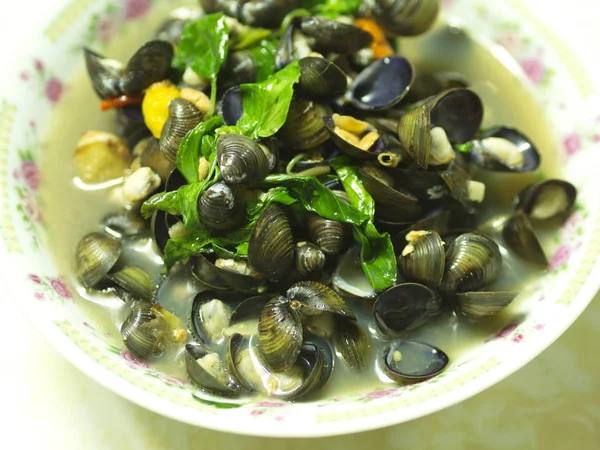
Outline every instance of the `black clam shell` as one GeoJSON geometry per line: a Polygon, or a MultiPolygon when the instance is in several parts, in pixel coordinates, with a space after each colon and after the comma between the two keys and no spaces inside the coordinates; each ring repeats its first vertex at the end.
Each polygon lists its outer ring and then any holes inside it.
{"type": "Polygon", "coordinates": [[[391,343],[384,353],[384,363],[385,373],[394,380],[405,383],[411,383],[423,381],[439,374],[446,368],[450,361],[448,355],[437,347],[424,343],[406,340],[398,340],[391,343]]]}

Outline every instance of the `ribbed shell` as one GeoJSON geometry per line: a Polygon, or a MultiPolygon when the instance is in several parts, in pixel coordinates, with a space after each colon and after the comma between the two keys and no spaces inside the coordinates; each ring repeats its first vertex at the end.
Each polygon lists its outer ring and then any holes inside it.
{"type": "Polygon", "coordinates": [[[269,172],[269,160],[263,149],[254,141],[248,137],[236,134],[224,134],[219,137],[216,145],[217,159],[221,174],[224,180],[229,184],[256,184],[262,181],[269,172]]]}
{"type": "Polygon", "coordinates": [[[326,105],[298,98],[296,98],[291,103],[285,123],[281,128],[278,135],[285,145],[296,150],[305,150],[315,148],[329,139],[329,134],[322,117],[331,114],[331,109],[326,105]]]}
{"type": "Polygon", "coordinates": [[[144,270],[136,266],[127,266],[118,271],[108,275],[109,278],[124,289],[133,295],[142,299],[151,300],[153,297],[155,288],[153,282],[152,276],[144,270]]]}
{"type": "Polygon", "coordinates": [[[300,310],[303,314],[310,315],[316,315],[325,312],[333,313],[346,318],[356,320],[356,316],[339,295],[329,287],[321,283],[312,281],[301,281],[293,285],[287,290],[286,295],[293,307],[300,310]]]}
{"type": "Polygon", "coordinates": [[[348,244],[348,231],[346,226],[342,223],[334,220],[326,219],[314,213],[309,213],[307,216],[309,236],[319,247],[326,255],[337,255],[343,252],[346,248],[348,244]]]}
{"type": "Polygon", "coordinates": [[[410,111],[401,118],[398,125],[398,136],[404,148],[417,164],[424,169],[428,169],[431,146],[431,128],[430,107],[427,103],[410,111]]]}
{"type": "Polygon", "coordinates": [[[535,233],[529,220],[523,211],[518,211],[505,222],[502,232],[505,241],[508,247],[524,259],[544,267],[548,265],[548,261],[543,249],[535,233]]]}
{"type": "Polygon", "coordinates": [[[77,277],[82,284],[87,288],[93,287],[103,279],[113,267],[119,258],[121,253],[121,244],[119,241],[100,233],[93,232],[83,237],[77,246],[75,253],[75,268],[77,277]]]}
{"type": "Polygon", "coordinates": [[[296,362],[302,345],[303,335],[303,331],[301,322],[297,312],[291,308],[288,300],[284,297],[273,297],[265,306],[260,316],[258,326],[258,348],[267,365],[272,369],[276,371],[282,371],[288,369],[296,362]]]}
{"type": "Polygon", "coordinates": [[[335,348],[339,354],[341,359],[351,371],[363,371],[367,365],[367,360],[370,358],[371,346],[370,338],[355,322],[344,319],[336,320],[336,331],[334,337],[334,342],[335,348]]]}
{"type": "Polygon", "coordinates": [[[440,289],[446,293],[465,292],[477,290],[484,287],[494,281],[500,273],[502,266],[502,257],[498,245],[489,237],[474,233],[466,233],[457,237],[446,252],[446,268],[440,289]]]}
{"type": "Polygon", "coordinates": [[[456,298],[459,311],[464,315],[468,317],[477,318],[495,315],[510,304],[518,294],[517,292],[503,292],[493,291],[491,292],[477,291],[456,294],[456,298]]]}
{"type": "Polygon", "coordinates": [[[296,245],[295,254],[295,261],[297,270],[302,276],[306,276],[323,268],[326,262],[326,257],[322,250],[316,245],[310,242],[301,242],[296,245]]]}
{"type": "Polygon", "coordinates": [[[295,88],[299,95],[305,98],[314,99],[325,97],[333,97],[345,93],[347,86],[347,81],[346,76],[342,70],[332,62],[325,58],[321,57],[308,56],[299,60],[301,74],[298,83],[295,88]]]}
{"type": "Polygon", "coordinates": [[[187,100],[180,98],[175,98],[170,101],[168,106],[169,112],[169,116],[163,127],[159,141],[159,147],[161,152],[167,160],[175,163],[177,154],[182,140],[186,134],[202,121],[204,114],[196,108],[194,104],[187,100]]]}
{"type": "Polygon", "coordinates": [[[244,212],[243,206],[239,201],[234,191],[226,183],[220,182],[211,186],[202,193],[198,202],[199,214],[201,221],[210,228],[216,230],[228,230],[238,227],[243,220],[244,212]]]}
{"type": "Polygon", "coordinates": [[[256,222],[251,233],[248,250],[248,260],[251,267],[258,273],[268,279],[279,280],[287,273],[294,263],[294,242],[290,224],[283,210],[277,204],[271,204],[263,213],[256,222]]]}
{"type": "Polygon", "coordinates": [[[378,23],[389,33],[398,36],[413,36],[421,34],[428,30],[434,23],[440,9],[439,0],[377,0],[374,2],[373,13],[378,23]]]}
{"type": "Polygon", "coordinates": [[[146,43],[131,57],[124,70],[120,85],[122,90],[127,94],[135,94],[140,93],[152,84],[166,79],[174,54],[173,45],[169,42],[158,40],[154,40],[146,43]]]}
{"type": "Polygon", "coordinates": [[[144,359],[162,354],[169,342],[170,336],[168,324],[162,316],[155,315],[152,303],[145,301],[136,300],[132,304],[130,314],[121,326],[121,334],[125,345],[135,356],[144,359]]]}
{"type": "Polygon", "coordinates": [[[315,40],[314,48],[321,53],[326,53],[330,52],[347,54],[351,54],[361,49],[370,45],[373,39],[370,33],[350,24],[320,17],[307,17],[302,20],[300,24],[300,28],[303,34],[315,40]]]}
{"type": "Polygon", "coordinates": [[[216,378],[210,373],[197,363],[197,360],[209,354],[201,345],[187,344],[184,358],[187,372],[193,382],[197,384],[201,390],[210,393],[227,397],[235,397],[239,396],[240,387],[226,371],[224,362],[220,360],[220,370],[226,374],[224,378],[216,378]]]}
{"type": "Polygon", "coordinates": [[[375,322],[381,331],[385,334],[391,336],[396,336],[401,335],[406,332],[417,328],[425,323],[431,316],[439,311],[441,307],[441,301],[438,294],[426,286],[416,283],[403,283],[388,289],[379,296],[373,305],[373,311],[375,322]]]}
{"type": "Polygon", "coordinates": [[[401,255],[398,259],[398,264],[401,274],[408,280],[414,281],[432,287],[436,287],[441,283],[444,272],[445,262],[445,253],[443,241],[437,232],[433,231],[413,241],[407,245],[412,245],[413,251],[405,256],[401,255]]]}

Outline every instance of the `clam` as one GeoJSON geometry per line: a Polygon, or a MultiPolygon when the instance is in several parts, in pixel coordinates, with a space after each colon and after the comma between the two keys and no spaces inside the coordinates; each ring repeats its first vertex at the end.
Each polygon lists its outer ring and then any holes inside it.
{"type": "Polygon", "coordinates": [[[303,17],[300,23],[300,30],[306,36],[314,39],[314,44],[313,48],[317,51],[324,54],[332,52],[333,53],[351,54],[361,49],[370,45],[373,39],[371,34],[353,25],[334,20],[327,19],[322,17],[303,17]]]}
{"type": "Polygon", "coordinates": [[[406,235],[411,231],[415,231],[424,230],[437,232],[440,236],[445,234],[448,232],[451,215],[449,208],[443,207],[439,207],[434,209],[421,219],[393,236],[392,242],[397,252],[405,246],[406,235]]]}
{"type": "Polygon", "coordinates": [[[175,98],[170,101],[168,106],[169,116],[162,129],[159,142],[160,151],[167,160],[175,163],[178,150],[185,135],[203,120],[204,114],[191,102],[182,98],[175,98]]]}
{"type": "Polygon", "coordinates": [[[83,237],[77,245],[75,252],[75,268],[77,279],[87,288],[92,288],[102,281],[115,265],[121,254],[121,244],[119,241],[101,233],[93,232],[83,237]]]}
{"type": "Polygon", "coordinates": [[[372,13],[378,24],[384,28],[387,33],[396,36],[413,36],[421,34],[430,29],[436,20],[440,7],[439,0],[377,0],[372,3],[372,13]]]}
{"type": "Polygon", "coordinates": [[[303,316],[303,323],[305,330],[313,335],[326,339],[333,337],[336,331],[335,319],[337,315],[327,312],[317,315],[303,316]]]}
{"type": "Polygon", "coordinates": [[[250,350],[249,342],[241,333],[233,333],[228,340],[227,344],[226,361],[226,367],[228,372],[234,380],[236,380],[240,387],[245,390],[250,392],[257,391],[260,383],[260,378],[259,369],[265,369],[252,361],[249,350],[250,350]],[[249,377],[249,368],[251,371],[249,377]]]}
{"type": "Polygon", "coordinates": [[[398,336],[415,329],[424,324],[430,317],[438,312],[441,308],[441,298],[435,291],[423,285],[416,283],[402,283],[391,288],[381,293],[373,305],[373,311],[375,322],[378,327],[385,335],[392,336],[398,336]]]}
{"type": "Polygon", "coordinates": [[[300,70],[300,78],[295,88],[296,92],[302,97],[310,99],[317,99],[325,97],[334,97],[342,94],[346,91],[347,81],[345,73],[334,63],[324,57],[318,56],[308,56],[299,60],[300,70]]]}
{"type": "Polygon", "coordinates": [[[232,312],[228,328],[223,332],[227,336],[232,336],[236,333],[243,335],[246,338],[258,333],[258,319],[267,302],[272,298],[268,295],[257,295],[248,298],[239,303],[232,312]]]}
{"type": "Polygon", "coordinates": [[[271,369],[277,371],[283,371],[293,366],[297,359],[301,349],[303,337],[302,325],[297,311],[291,307],[289,300],[284,297],[273,297],[265,306],[260,316],[258,326],[258,348],[267,366],[271,369]]]}
{"type": "Polygon", "coordinates": [[[148,272],[136,266],[126,266],[119,270],[107,275],[110,279],[135,297],[151,301],[155,291],[155,288],[152,277],[148,272]]]}
{"type": "Polygon", "coordinates": [[[136,209],[123,209],[122,211],[106,216],[103,221],[104,232],[114,237],[119,238],[142,235],[148,231],[148,224],[136,209]]]}
{"type": "Polygon", "coordinates": [[[131,305],[131,310],[129,315],[121,326],[121,334],[125,345],[135,356],[144,359],[154,356],[158,356],[162,354],[169,344],[171,339],[171,331],[168,323],[164,316],[159,313],[160,307],[147,301],[135,300],[131,305]]]}
{"type": "Polygon", "coordinates": [[[191,328],[196,337],[203,345],[207,346],[220,343],[223,338],[223,332],[229,326],[232,313],[231,303],[240,297],[234,294],[208,290],[200,292],[195,296],[192,304],[191,321],[191,328]]]}
{"type": "Polygon", "coordinates": [[[333,352],[328,343],[321,339],[311,337],[302,345],[299,357],[299,361],[304,370],[304,376],[301,388],[286,399],[290,400],[295,400],[321,389],[329,380],[333,371],[334,363],[334,357],[333,352]]]}
{"type": "Polygon", "coordinates": [[[291,18],[290,22],[283,32],[278,44],[275,54],[275,66],[277,70],[281,70],[295,60],[299,60],[307,56],[312,52],[307,39],[299,30],[300,24],[302,19],[299,15],[291,18]]]}
{"type": "Polygon", "coordinates": [[[87,71],[94,90],[101,99],[106,99],[119,96],[122,92],[119,83],[124,67],[122,63],[118,61],[106,58],[88,48],[84,48],[84,55],[87,71]]]}
{"type": "Polygon", "coordinates": [[[445,271],[440,288],[444,293],[467,292],[477,290],[490,284],[499,276],[502,266],[502,257],[498,245],[486,235],[474,233],[465,233],[458,236],[449,246],[446,253],[445,271]]]}
{"type": "Polygon", "coordinates": [[[414,79],[414,69],[411,63],[405,58],[398,55],[377,59],[361,72],[354,80],[348,91],[348,97],[352,105],[359,109],[369,111],[379,111],[391,108],[403,99],[409,91],[414,79]]]}
{"type": "Polygon", "coordinates": [[[347,248],[349,236],[347,226],[341,222],[321,217],[315,213],[309,212],[307,216],[308,232],[311,239],[326,255],[336,255],[341,253],[347,248]]]}
{"type": "Polygon", "coordinates": [[[476,164],[484,168],[489,170],[513,172],[531,172],[535,170],[539,167],[541,158],[539,152],[530,139],[517,129],[508,127],[496,127],[487,130],[481,134],[478,140],[473,141],[473,147],[470,154],[471,160],[476,164]]]}
{"type": "Polygon", "coordinates": [[[285,123],[278,132],[278,136],[285,145],[296,150],[305,150],[314,148],[323,143],[329,139],[329,134],[322,118],[331,114],[331,110],[327,105],[299,98],[295,98],[291,103],[285,123]]]}
{"type": "Polygon", "coordinates": [[[210,352],[200,344],[187,344],[185,348],[185,354],[184,358],[187,372],[192,381],[203,391],[212,394],[228,397],[236,397],[240,395],[241,388],[228,372],[223,361],[218,353],[210,352]]]}
{"type": "Polygon", "coordinates": [[[141,92],[152,84],[166,79],[174,54],[173,45],[169,42],[157,40],[146,42],[131,58],[124,69],[120,82],[120,87],[123,92],[127,94],[137,94],[141,92]]]}
{"type": "Polygon", "coordinates": [[[153,215],[150,222],[151,232],[155,242],[160,252],[164,254],[165,248],[167,243],[170,238],[169,229],[178,222],[178,218],[162,210],[157,210],[153,215]]]}
{"type": "Polygon", "coordinates": [[[334,289],[343,295],[349,295],[360,298],[370,299],[375,297],[376,293],[369,281],[362,268],[360,255],[361,251],[361,247],[357,245],[350,248],[347,253],[341,256],[338,260],[338,264],[332,276],[331,282],[334,289]]]}
{"type": "Polygon", "coordinates": [[[198,210],[199,216],[203,224],[212,229],[221,231],[234,229],[243,223],[245,211],[243,205],[234,190],[224,182],[218,182],[209,187],[203,192],[198,201],[198,210]]]}
{"type": "Polygon", "coordinates": [[[334,336],[334,346],[340,358],[349,369],[354,372],[360,372],[366,369],[368,360],[371,352],[371,344],[369,336],[353,321],[342,318],[337,318],[334,336]]]}
{"type": "Polygon", "coordinates": [[[257,67],[252,52],[247,50],[238,50],[240,51],[230,52],[221,70],[220,76],[227,80],[223,87],[227,88],[246,83],[253,83],[257,82],[257,67]]]}
{"type": "Polygon", "coordinates": [[[231,288],[220,278],[220,270],[215,266],[214,262],[209,261],[205,255],[199,254],[192,258],[191,268],[194,275],[202,284],[213,290],[227,290],[231,288]]]}
{"type": "Polygon", "coordinates": [[[161,183],[160,176],[154,172],[150,167],[140,167],[128,176],[125,179],[122,186],[122,197],[130,204],[135,204],[151,196],[159,187],[161,183]]]}
{"type": "Polygon", "coordinates": [[[473,318],[478,318],[490,316],[497,314],[511,303],[518,294],[517,292],[489,291],[475,291],[471,292],[457,293],[456,298],[458,309],[463,315],[473,318]]]}
{"type": "Polygon", "coordinates": [[[215,260],[214,266],[218,270],[219,278],[228,286],[232,289],[243,292],[263,292],[265,288],[265,280],[251,266],[248,260],[243,258],[233,259],[219,258],[215,260]]]}
{"type": "Polygon", "coordinates": [[[422,208],[419,201],[415,196],[408,192],[395,189],[393,179],[383,170],[371,165],[364,165],[359,168],[359,175],[363,183],[365,188],[371,195],[375,201],[376,205],[376,212],[377,216],[385,220],[400,222],[405,222],[416,221],[422,214],[422,208]]]}
{"type": "Polygon", "coordinates": [[[504,224],[502,234],[508,247],[517,254],[524,259],[544,267],[548,266],[548,260],[528,218],[523,211],[516,211],[504,224]]]}
{"type": "Polygon", "coordinates": [[[156,173],[159,175],[164,184],[167,180],[175,167],[174,162],[168,159],[160,149],[160,145],[158,140],[152,136],[140,140],[134,149],[133,153],[139,155],[141,167],[149,167],[156,173]]]}
{"type": "Polygon", "coordinates": [[[291,286],[286,292],[286,296],[290,303],[292,309],[297,310],[308,316],[313,315],[318,315],[327,312],[335,314],[348,319],[356,320],[356,316],[339,295],[329,287],[321,283],[313,281],[301,281],[291,286]]]}
{"type": "Polygon", "coordinates": [[[409,92],[406,97],[406,101],[415,102],[428,98],[448,89],[461,88],[468,88],[470,83],[468,79],[463,74],[456,72],[438,72],[436,73],[418,72],[409,92]]]}
{"type": "Polygon", "coordinates": [[[470,175],[461,164],[457,158],[449,164],[447,168],[439,173],[452,197],[460,203],[468,213],[475,213],[475,202],[479,203],[483,200],[485,193],[485,184],[472,180],[470,175]]]}
{"type": "Polygon", "coordinates": [[[530,186],[523,190],[518,196],[515,202],[515,208],[522,211],[531,219],[542,221],[565,215],[572,210],[574,204],[577,196],[577,190],[572,184],[566,181],[557,179],[549,179],[530,186]]]}
{"type": "Polygon", "coordinates": [[[447,196],[450,191],[446,183],[440,173],[435,171],[425,171],[396,167],[387,169],[387,173],[393,180],[393,184],[396,189],[401,189],[409,192],[417,198],[421,202],[425,204],[437,202],[447,196]]]}
{"type": "Polygon", "coordinates": [[[398,266],[402,275],[408,280],[414,281],[435,288],[441,283],[444,272],[445,258],[444,243],[438,233],[434,231],[419,231],[411,231],[406,236],[407,243],[398,259],[398,266]]]}
{"type": "Polygon", "coordinates": [[[235,125],[241,117],[243,112],[243,100],[239,86],[235,86],[227,90],[223,95],[220,106],[223,118],[226,125],[235,125]]]}
{"type": "Polygon", "coordinates": [[[376,158],[384,151],[385,147],[384,141],[374,127],[367,122],[362,121],[349,116],[345,116],[337,114],[323,117],[326,127],[328,133],[335,145],[347,155],[360,159],[372,159],[376,158]]]}
{"type": "Polygon", "coordinates": [[[430,162],[432,146],[432,129],[439,127],[443,129],[449,142],[454,145],[466,142],[472,139],[479,130],[483,116],[483,105],[478,95],[469,89],[452,89],[443,92],[427,100],[422,104],[410,111],[399,120],[398,133],[401,143],[409,154],[420,167],[427,169],[430,162]]]}
{"type": "Polygon", "coordinates": [[[237,18],[243,23],[253,27],[276,28],[280,25],[284,17],[293,10],[300,7],[300,0],[260,0],[258,1],[232,2],[235,3],[240,3],[239,12],[237,18]]]}
{"type": "Polygon", "coordinates": [[[425,343],[406,340],[396,340],[387,347],[384,353],[384,367],[386,375],[395,381],[406,383],[420,382],[433,377],[442,372],[448,365],[449,359],[448,355],[438,348],[425,343]]]}
{"type": "Polygon", "coordinates": [[[248,251],[248,260],[251,267],[262,276],[270,279],[277,280],[284,276],[294,263],[294,243],[290,224],[283,210],[277,204],[273,204],[266,208],[253,227],[250,237],[248,251]]]}
{"type": "Polygon", "coordinates": [[[295,260],[296,268],[302,276],[307,276],[316,271],[322,270],[326,262],[326,257],[323,251],[316,245],[311,242],[302,241],[296,244],[295,255],[295,260]]]}
{"type": "Polygon", "coordinates": [[[217,159],[222,177],[227,184],[256,184],[261,182],[269,172],[270,168],[268,149],[263,147],[248,137],[236,134],[221,134],[218,139],[216,145],[217,159]]]}

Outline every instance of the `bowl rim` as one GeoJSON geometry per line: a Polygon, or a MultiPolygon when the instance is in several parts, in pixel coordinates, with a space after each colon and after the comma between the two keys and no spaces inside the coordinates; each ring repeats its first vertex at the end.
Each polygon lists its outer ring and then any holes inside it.
{"type": "MultiPolygon", "coordinates": [[[[201,427],[237,434],[266,437],[324,437],[372,430],[416,419],[451,406],[475,395],[492,386],[521,368],[547,348],[567,330],[589,304],[600,286],[600,261],[596,261],[591,268],[586,280],[576,293],[577,298],[584,298],[589,300],[577,302],[569,308],[569,319],[553,327],[553,333],[542,342],[523,348],[510,364],[504,364],[484,377],[479,377],[466,387],[460,386],[443,394],[437,400],[410,405],[410,414],[394,415],[392,411],[335,422],[314,423],[309,433],[296,431],[284,422],[274,426],[273,422],[258,423],[251,421],[241,421],[235,424],[235,428],[228,424],[220,414],[211,415],[169,401],[133,385],[105,367],[81,349],[57,328],[54,322],[47,320],[36,310],[33,302],[18,303],[27,318],[53,346],[62,355],[86,375],[126,399],[149,410],[178,421],[201,427]]],[[[11,283],[20,280],[23,287],[18,291],[33,294],[32,286],[22,281],[26,260],[22,270],[15,269],[15,277],[11,277],[11,283]]],[[[3,252],[3,256],[14,257],[8,252],[3,252]]]]}

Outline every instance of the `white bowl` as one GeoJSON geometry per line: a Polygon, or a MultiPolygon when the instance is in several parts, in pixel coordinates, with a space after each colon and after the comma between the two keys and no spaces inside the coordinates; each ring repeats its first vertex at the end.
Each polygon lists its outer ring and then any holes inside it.
{"type": "Polygon", "coordinates": [[[65,357],[95,380],[126,398],[153,411],[184,422],[218,430],[253,435],[283,437],[325,436],[363,431],[411,420],[457,403],[493,385],[530,361],[565,331],[589,303],[600,284],[600,242],[598,154],[600,102],[593,100],[599,87],[588,78],[584,61],[578,61],[557,37],[516,1],[502,2],[444,1],[446,18],[457,18],[475,34],[495,46],[494,51],[516,69],[546,112],[559,148],[561,176],[575,183],[580,193],[577,210],[556,234],[550,253],[550,272],[527,288],[514,311],[512,320],[455,361],[442,375],[420,384],[307,403],[295,404],[277,401],[251,401],[231,409],[225,404],[208,404],[194,399],[194,388],[185,381],[166,377],[149,366],[131,359],[127,352],[110,344],[80,309],[77,295],[66,286],[65,275],[57,272],[45,248],[46,237],[39,193],[39,160],[43,151],[47,125],[54,107],[69,88],[72,74],[83,65],[78,47],[83,43],[102,47],[98,40],[109,40],[119,28],[126,32],[146,24],[146,14],[156,6],[149,0],[59,0],[37,3],[27,26],[10,29],[10,42],[0,78],[0,230],[4,245],[0,260],[6,276],[23,294],[17,299],[29,318],[65,357]]]}

